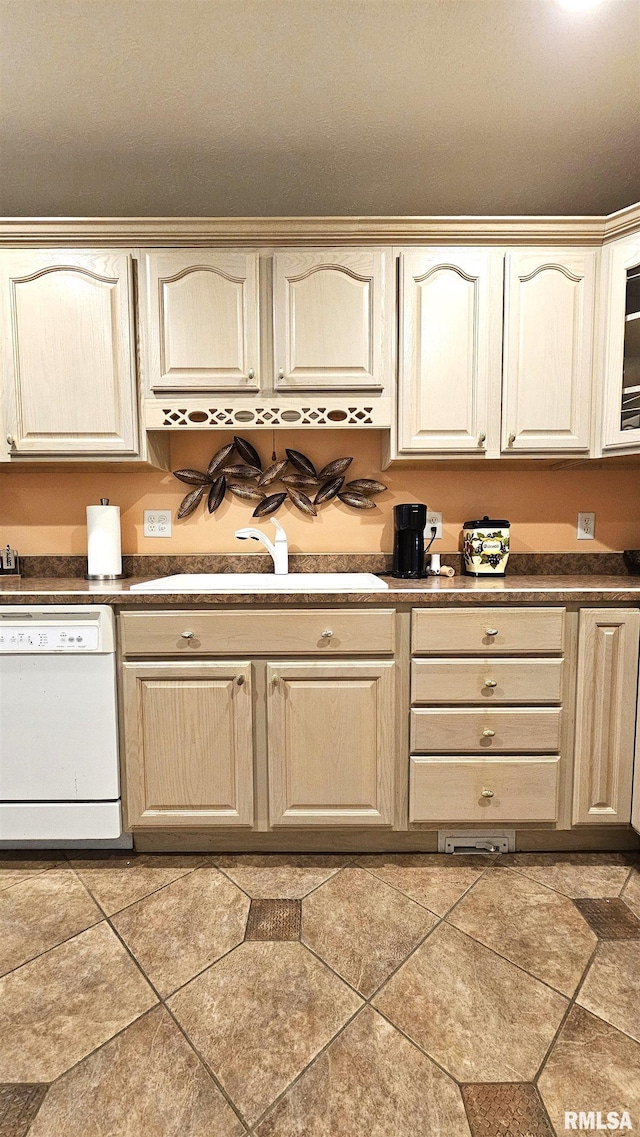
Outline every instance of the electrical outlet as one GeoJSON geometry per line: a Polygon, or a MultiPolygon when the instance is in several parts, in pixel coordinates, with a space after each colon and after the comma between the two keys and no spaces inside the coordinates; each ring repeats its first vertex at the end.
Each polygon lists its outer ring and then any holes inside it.
{"type": "Polygon", "coordinates": [[[595,536],[595,526],[596,516],[594,512],[578,512],[577,529],[577,539],[584,540],[592,540],[595,536]]]}
{"type": "Polygon", "coordinates": [[[427,518],[425,534],[426,539],[428,540],[432,537],[431,529],[435,526],[436,530],[435,539],[442,539],[442,513],[433,511],[427,511],[427,518]]]}
{"type": "Polygon", "coordinates": [[[172,515],[171,510],[143,510],[144,517],[143,532],[144,537],[160,537],[169,538],[172,534],[172,515]]]}

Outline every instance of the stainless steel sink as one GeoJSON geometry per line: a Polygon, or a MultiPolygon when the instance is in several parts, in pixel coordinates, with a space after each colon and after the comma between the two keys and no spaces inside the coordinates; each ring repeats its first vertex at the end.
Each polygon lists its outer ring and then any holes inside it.
{"type": "Polygon", "coordinates": [[[179,574],[132,585],[130,591],[146,593],[182,593],[186,592],[209,593],[269,593],[302,592],[308,593],[321,592],[380,592],[388,590],[388,583],[371,573],[294,573],[279,575],[260,573],[221,573],[217,574],[179,574]]]}

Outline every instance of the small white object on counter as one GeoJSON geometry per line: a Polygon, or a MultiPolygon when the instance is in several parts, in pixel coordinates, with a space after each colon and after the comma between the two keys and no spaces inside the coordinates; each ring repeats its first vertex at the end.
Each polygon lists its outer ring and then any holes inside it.
{"type": "Polygon", "coordinates": [[[121,535],[120,522],[120,507],[108,505],[108,499],[101,499],[101,505],[86,506],[87,524],[87,545],[88,565],[87,572],[89,577],[118,577],[122,575],[121,535]]]}

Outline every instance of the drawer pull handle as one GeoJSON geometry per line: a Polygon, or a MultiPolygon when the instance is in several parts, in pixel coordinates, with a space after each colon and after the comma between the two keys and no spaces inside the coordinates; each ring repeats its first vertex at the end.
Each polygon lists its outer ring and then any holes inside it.
{"type": "Polygon", "coordinates": [[[237,678],[237,682],[238,686],[242,686],[245,682],[245,677],[242,675],[238,675],[237,678]]]}
{"type": "Polygon", "coordinates": [[[482,733],[483,737],[487,738],[491,738],[495,736],[495,731],[489,728],[485,728],[482,733]]]}
{"type": "Polygon", "coordinates": [[[498,630],[493,628],[487,628],[485,629],[487,637],[494,637],[498,635],[498,630]]]}
{"type": "Polygon", "coordinates": [[[329,629],[325,629],[321,634],[322,638],[328,639],[332,638],[334,634],[333,630],[329,629]]]}
{"type": "Polygon", "coordinates": [[[487,688],[495,688],[497,685],[497,681],[492,679],[486,679],[484,682],[484,686],[487,688]]]}
{"type": "Polygon", "coordinates": [[[494,791],[485,788],[481,792],[481,796],[485,798],[493,798],[494,796],[494,791]]]}
{"type": "Polygon", "coordinates": [[[191,630],[186,630],[181,633],[181,636],[183,639],[190,640],[195,638],[195,632],[191,630]]]}

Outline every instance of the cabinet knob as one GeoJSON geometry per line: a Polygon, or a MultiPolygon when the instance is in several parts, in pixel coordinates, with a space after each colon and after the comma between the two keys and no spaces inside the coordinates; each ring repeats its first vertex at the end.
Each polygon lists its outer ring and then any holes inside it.
{"type": "Polygon", "coordinates": [[[278,685],[280,681],[280,677],[278,674],[274,674],[272,680],[273,685],[276,686],[278,685]]]}
{"type": "Polygon", "coordinates": [[[15,439],[13,435],[9,434],[6,437],[6,441],[9,446],[13,448],[15,445],[15,439]]]}
{"type": "Polygon", "coordinates": [[[255,372],[254,368],[249,368],[248,372],[248,376],[249,380],[253,380],[255,377],[255,372]]]}
{"type": "Polygon", "coordinates": [[[285,372],[284,368],[280,368],[278,372],[278,376],[281,380],[282,379],[284,378],[285,372]]]}
{"type": "Polygon", "coordinates": [[[485,631],[487,636],[490,637],[494,637],[498,635],[498,629],[492,628],[486,628],[485,631]]]}
{"type": "Polygon", "coordinates": [[[245,682],[245,678],[242,674],[237,676],[237,682],[238,686],[242,686],[245,682]]]}
{"type": "Polygon", "coordinates": [[[478,436],[478,443],[477,443],[479,448],[483,448],[486,441],[486,432],[481,432],[478,436]]]}
{"type": "Polygon", "coordinates": [[[332,638],[334,634],[333,630],[329,629],[325,629],[321,634],[321,637],[326,639],[330,639],[332,638]]]}
{"type": "Polygon", "coordinates": [[[481,796],[485,798],[493,798],[495,792],[490,789],[484,788],[481,792],[481,796]]]}
{"type": "Polygon", "coordinates": [[[497,685],[497,681],[496,681],[492,679],[486,679],[484,682],[484,686],[487,688],[495,688],[497,685]]]}
{"type": "Polygon", "coordinates": [[[510,433],[508,437],[508,445],[511,446],[515,443],[516,437],[515,433],[510,433]]]}
{"type": "Polygon", "coordinates": [[[190,640],[195,638],[195,632],[191,630],[186,630],[181,633],[181,637],[186,640],[190,640]]]}
{"type": "Polygon", "coordinates": [[[495,731],[489,728],[487,728],[482,731],[482,736],[486,738],[491,738],[495,736],[495,731]]]}

